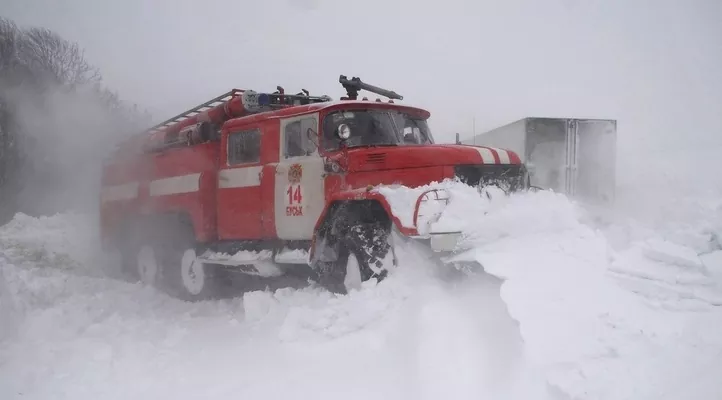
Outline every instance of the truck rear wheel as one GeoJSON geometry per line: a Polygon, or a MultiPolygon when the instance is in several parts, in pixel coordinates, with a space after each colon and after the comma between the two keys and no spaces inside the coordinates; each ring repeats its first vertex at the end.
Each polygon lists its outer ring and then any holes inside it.
{"type": "MultiPolygon", "coordinates": [[[[146,232],[150,243],[154,245],[144,245],[141,250],[146,249],[146,259],[150,259],[151,252],[156,263],[154,285],[168,294],[181,300],[192,301],[207,299],[216,293],[216,280],[210,268],[197,260],[197,245],[193,226],[185,218],[171,215],[161,217],[153,221],[153,227],[146,232]]],[[[153,271],[152,263],[146,261],[148,271],[153,271]]],[[[143,274],[139,264],[139,274],[143,274]]]]}
{"type": "Polygon", "coordinates": [[[164,238],[160,251],[162,259],[163,283],[170,295],[186,301],[195,301],[207,299],[215,295],[218,288],[218,280],[214,273],[214,268],[197,260],[196,245],[194,234],[188,226],[178,226],[178,229],[164,238]]]}
{"type": "Polygon", "coordinates": [[[208,283],[210,280],[206,275],[206,268],[203,263],[198,261],[195,249],[186,249],[181,257],[180,264],[182,284],[184,289],[193,296],[201,295],[204,291],[204,289],[208,290],[208,283]]]}
{"type": "Polygon", "coordinates": [[[160,271],[155,250],[151,245],[143,245],[139,247],[137,257],[137,276],[142,283],[151,286],[155,286],[160,271]]]}
{"type": "Polygon", "coordinates": [[[169,294],[182,300],[191,301],[195,301],[207,299],[216,294],[217,286],[217,280],[213,273],[212,268],[197,260],[195,248],[191,247],[182,248],[176,247],[169,250],[165,256],[163,268],[164,272],[164,282],[168,289],[169,294]]]}

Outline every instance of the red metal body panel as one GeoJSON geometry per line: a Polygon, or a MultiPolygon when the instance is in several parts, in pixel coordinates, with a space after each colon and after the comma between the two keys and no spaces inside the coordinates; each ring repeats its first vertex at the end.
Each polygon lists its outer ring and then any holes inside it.
{"type": "Polygon", "coordinates": [[[261,217],[263,221],[263,238],[275,238],[278,236],[276,232],[276,214],[274,211],[274,203],[276,176],[276,166],[279,162],[280,156],[281,137],[279,123],[277,118],[266,119],[261,121],[261,125],[263,130],[263,137],[261,145],[261,159],[264,165],[261,175],[261,195],[259,200],[262,202],[261,209],[261,217]]]}
{"type": "MultiPolygon", "coordinates": [[[[473,148],[467,146],[447,145],[426,145],[422,146],[410,146],[367,148],[352,148],[347,151],[348,157],[348,172],[391,170],[437,166],[444,166],[462,164],[482,164],[483,160],[479,152],[473,148]]],[[[344,156],[343,151],[336,151],[328,156],[339,163],[344,156]]]]}
{"type": "MultiPolygon", "coordinates": [[[[162,153],[148,154],[155,166],[150,178],[150,192],[142,210],[142,214],[174,212],[185,213],[190,217],[197,237],[200,242],[216,239],[216,206],[215,202],[216,194],[219,150],[218,143],[206,143],[190,147],[173,149],[162,153]],[[177,193],[185,189],[185,184],[173,182],[166,185],[167,194],[155,195],[151,192],[153,185],[163,178],[189,177],[198,174],[196,191],[177,193]]],[[[188,178],[189,183],[195,179],[188,178]]]]}
{"type": "Polygon", "coordinates": [[[146,176],[153,164],[147,159],[140,157],[136,157],[129,159],[110,163],[104,166],[101,178],[102,192],[106,192],[106,188],[111,188],[120,187],[128,185],[136,185],[136,195],[128,198],[114,200],[106,199],[110,193],[102,193],[100,205],[100,226],[101,242],[106,243],[111,237],[115,228],[121,226],[124,219],[129,215],[136,215],[140,204],[141,177],[146,176]]]}
{"type": "Polygon", "coordinates": [[[260,201],[262,201],[261,214],[265,238],[277,238],[275,222],[274,201],[275,192],[276,166],[280,158],[280,133],[279,120],[275,118],[262,120],[263,137],[262,141],[261,158],[264,164],[261,179],[261,192],[260,201]]]}
{"type": "Polygon", "coordinates": [[[143,168],[150,164],[140,157],[136,157],[126,162],[117,162],[106,164],[102,172],[101,183],[104,186],[109,186],[123,184],[130,181],[137,181],[145,172],[143,168]]]}
{"type": "Polygon", "coordinates": [[[350,188],[358,188],[365,187],[369,185],[377,185],[382,184],[386,185],[395,184],[401,184],[411,187],[416,187],[425,185],[435,181],[439,182],[446,178],[453,178],[453,173],[447,176],[445,174],[445,166],[436,166],[434,167],[424,167],[414,168],[394,169],[378,171],[368,171],[351,173],[347,176],[346,181],[350,188]]]}
{"type": "Polygon", "coordinates": [[[218,165],[219,148],[218,143],[211,142],[188,147],[172,149],[165,152],[150,154],[155,168],[152,175],[152,179],[177,176],[206,171],[217,171],[218,165]]]}
{"type": "Polygon", "coordinates": [[[263,166],[261,181],[261,190],[262,212],[261,216],[263,225],[263,238],[277,238],[277,233],[275,223],[275,217],[274,202],[275,190],[276,168],[275,164],[263,166]]]}

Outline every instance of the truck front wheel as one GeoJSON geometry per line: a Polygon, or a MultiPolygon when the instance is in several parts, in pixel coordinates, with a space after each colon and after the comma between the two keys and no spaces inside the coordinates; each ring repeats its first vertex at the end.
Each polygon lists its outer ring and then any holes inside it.
{"type": "Polygon", "coordinates": [[[352,226],[342,234],[332,238],[336,256],[334,261],[316,261],[314,267],[318,283],[325,288],[334,293],[345,294],[350,290],[360,288],[361,283],[375,278],[379,282],[386,278],[388,271],[389,256],[394,256],[389,241],[389,231],[380,223],[365,223],[352,226]]]}

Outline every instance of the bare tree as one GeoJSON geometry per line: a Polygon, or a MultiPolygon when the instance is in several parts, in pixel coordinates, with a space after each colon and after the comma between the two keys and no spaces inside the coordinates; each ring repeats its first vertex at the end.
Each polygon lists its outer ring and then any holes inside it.
{"type": "Polygon", "coordinates": [[[21,29],[8,19],[0,18],[0,225],[17,211],[20,203],[25,207],[24,212],[32,213],[33,206],[17,198],[19,192],[25,192],[25,199],[38,201],[49,194],[41,192],[56,183],[58,176],[76,165],[82,165],[87,169],[100,166],[90,165],[98,159],[97,153],[108,149],[107,138],[113,139],[125,131],[132,132],[140,121],[148,120],[149,116],[124,103],[117,94],[102,86],[100,72],[86,61],[83,50],[77,45],[44,28],[21,29]]]}
{"type": "Polygon", "coordinates": [[[18,53],[21,60],[31,70],[35,72],[42,81],[73,87],[79,85],[100,81],[100,73],[85,60],[84,53],[77,44],[69,42],[47,29],[39,28],[31,28],[25,32],[18,48],[18,53]]]}
{"type": "Polygon", "coordinates": [[[14,201],[12,180],[16,162],[15,139],[15,131],[13,125],[11,108],[9,103],[3,94],[12,81],[18,80],[17,72],[21,69],[17,57],[18,29],[12,21],[0,17],[0,224],[7,218],[7,210],[14,209],[14,201]]]}
{"type": "Polygon", "coordinates": [[[6,72],[16,60],[18,30],[15,24],[11,21],[0,17],[0,71],[6,72]]]}

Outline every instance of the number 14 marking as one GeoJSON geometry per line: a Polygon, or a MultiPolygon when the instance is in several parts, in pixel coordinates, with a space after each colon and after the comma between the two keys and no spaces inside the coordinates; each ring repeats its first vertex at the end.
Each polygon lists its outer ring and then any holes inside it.
{"type": "Polygon", "coordinates": [[[289,185],[287,190],[288,200],[288,204],[292,205],[295,204],[301,204],[302,202],[302,198],[301,185],[289,185]]]}

